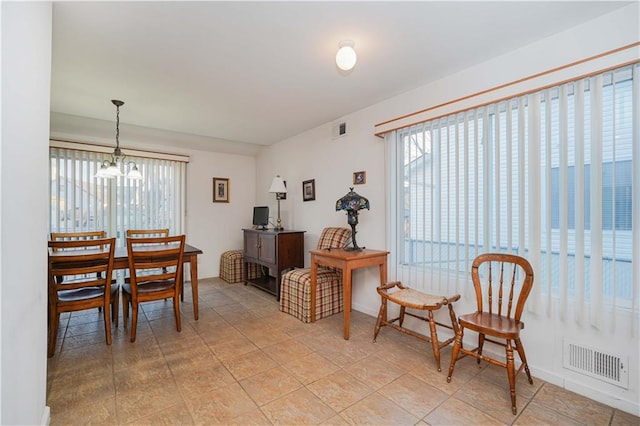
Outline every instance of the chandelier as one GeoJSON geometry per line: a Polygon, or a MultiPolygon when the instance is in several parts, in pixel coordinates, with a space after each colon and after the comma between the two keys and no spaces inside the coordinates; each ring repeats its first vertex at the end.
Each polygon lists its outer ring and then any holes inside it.
{"type": "Polygon", "coordinates": [[[124,102],[119,100],[110,100],[115,105],[117,110],[116,117],[116,146],[112,154],[110,160],[104,160],[101,164],[100,168],[94,176],[98,178],[113,178],[125,176],[121,168],[129,168],[126,178],[137,180],[143,179],[137,165],[134,161],[126,161],[126,155],[121,150],[119,146],[119,110],[120,106],[124,105],[124,102]]]}

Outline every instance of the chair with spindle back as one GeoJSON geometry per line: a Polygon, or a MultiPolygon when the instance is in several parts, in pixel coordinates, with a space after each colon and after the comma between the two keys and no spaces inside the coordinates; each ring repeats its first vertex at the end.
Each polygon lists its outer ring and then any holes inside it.
{"type": "Polygon", "coordinates": [[[104,324],[107,344],[111,345],[111,333],[110,314],[112,313],[116,328],[118,313],[118,284],[112,284],[110,279],[113,269],[115,242],[114,238],[99,239],[55,241],[49,241],[48,277],[49,320],[48,357],[53,357],[55,350],[55,345],[59,324],[60,314],[64,312],[71,312],[95,308],[103,308],[104,324]]]}
{"type": "Polygon", "coordinates": [[[450,382],[459,353],[461,358],[468,355],[475,357],[478,363],[482,360],[507,369],[513,415],[517,414],[515,385],[516,377],[524,369],[527,375],[529,383],[533,384],[520,334],[525,325],[521,320],[525,304],[533,284],[534,274],[530,263],[522,257],[510,254],[488,253],[476,257],[472,265],[471,275],[476,297],[477,309],[475,313],[463,315],[458,318],[459,326],[455,339],[447,381],[450,382]],[[482,353],[485,341],[504,347],[506,351],[506,361],[494,359],[482,353]],[[465,328],[478,333],[478,346],[474,349],[468,350],[463,347],[463,338],[465,328]],[[513,351],[514,347],[520,357],[521,365],[516,371],[513,351]]]}

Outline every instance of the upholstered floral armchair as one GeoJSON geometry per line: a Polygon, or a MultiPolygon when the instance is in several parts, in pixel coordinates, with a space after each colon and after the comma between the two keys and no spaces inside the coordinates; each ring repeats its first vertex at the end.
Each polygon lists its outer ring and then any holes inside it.
{"type": "MultiPolygon", "coordinates": [[[[303,268],[289,271],[282,277],[280,299],[280,310],[294,316],[305,323],[311,322],[311,296],[310,287],[311,279],[310,268],[303,268]]],[[[342,271],[334,268],[320,266],[317,271],[316,320],[341,312],[343,308],[342,271]]],[[[324,229],[318,242],[317,249],[338,248],[346,247],[351,238],[351,231],[346,228],[329,227],[324,229]]]]}

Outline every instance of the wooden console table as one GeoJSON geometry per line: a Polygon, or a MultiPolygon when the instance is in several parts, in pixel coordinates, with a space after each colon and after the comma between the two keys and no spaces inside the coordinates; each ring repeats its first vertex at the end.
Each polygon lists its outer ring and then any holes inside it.
{"type": "Polygon", "coordinates": [[[342,269],[343,288],[344,339],[348,341],[349,337],[350,314],[352,302],[352,271],[355,269],[379,265],[380,277],[380,285],[386,284],[387,278],[387,251],[364,249],[361,251],[348,251],[344,249],[334,249],[314,250],[310,250],[311,258],[311,322],[315,321],[316,296],[317,278],[317,269],[319,265],[334,267],[342,269]]]}
{"type": "Polygon", "coordinates": [[[243,265],[245,280],[245,285],[250,284],[275,295],[278,302],[280,298],[281,279],[283,271],[296,267],[304,268],[304,231],[285,230],[281,231],[265,230],[243,229],[244,235],[244,254],[243,265]],[[266,267],[275,271],[275,278],[270,276],[268,272],[260,277],[252,279],[249,278],[248,263],[255,263],[266,267]]]}

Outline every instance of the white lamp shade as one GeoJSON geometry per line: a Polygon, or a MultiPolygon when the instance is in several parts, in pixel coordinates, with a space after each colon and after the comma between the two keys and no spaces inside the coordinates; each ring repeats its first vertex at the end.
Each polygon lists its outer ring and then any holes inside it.
{"type": "Polygon", "coordinates": [[[286,187],[282,178],[278,175],[278,176],[274,177],[271,186],[269,190],[270,193],[286,193],[287,191],[286,187]]]}
{"type": "Polygon", "coordinates": [[[142,179],[142,175],[137,166],[135,165],[134,165],[127,175],[127,178],[135,180],[140,180],[142,179]]]}
{"type": "Polygon", "coordinates": [[[351,41],[342,41],[339,45],[340,47],[336,55],[336,65],[342,70],[346,71],[351,70],[355,66],[357,59],[357,55],[353,47],[354,43],[351,41]]]}

